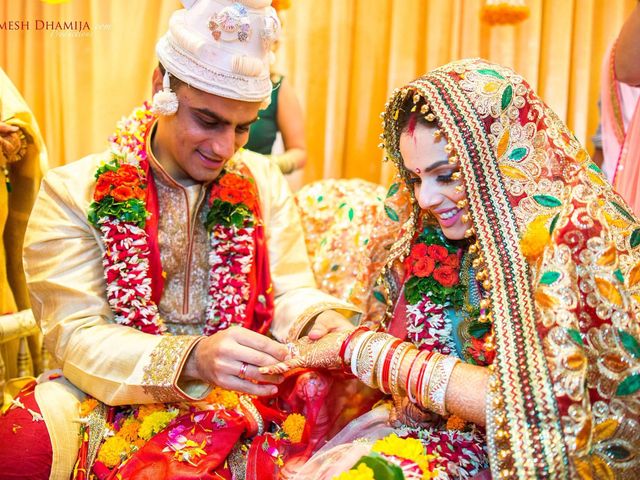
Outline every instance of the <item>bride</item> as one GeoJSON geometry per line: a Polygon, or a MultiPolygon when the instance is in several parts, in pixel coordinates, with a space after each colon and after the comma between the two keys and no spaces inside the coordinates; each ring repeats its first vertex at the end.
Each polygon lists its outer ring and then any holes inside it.
{"type": "Polygon", "coordinates": [[[298,478],[359,478],[382,478],[380,466],[399,467],[407,478],[471,478],[490,475],[494,478],[640,478],[640,352],[638,316],[640,294],[640,225],[566,126],[518,74],[502,66],[478,59],[450,63],[395,91],[384,112],[384,145],[403,182],[391,187],[390,201],[407,194],[411,214],[403,223],[390,205],[386,222],[396,224],[394,243],[371,245],[373,258],[383,257],[377,277],[388,306],[386,316],[371,316],[356,330],[331,333],[317,340],[305,338],[294,344],[288,361],[264,369],[265,373],[283,372],[297,367],[341,369],[386,394],[386,401],[349,424],[305,464],[298,478]]]}

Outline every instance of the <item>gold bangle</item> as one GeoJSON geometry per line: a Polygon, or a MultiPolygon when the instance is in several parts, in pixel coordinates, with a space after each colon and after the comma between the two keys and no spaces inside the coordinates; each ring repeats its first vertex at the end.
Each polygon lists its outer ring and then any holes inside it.
{"type": "Polygon", "coordinates": [[[374,368],[377,362],[383,348],[386,344],[390,335],[383,333],[375,333],[362,349],[363,354],[363,358],[358,360],[358,378],[367,385],[373,388],[377,388],[374,373],[375,373],[374,368]]]}
{"type": "Polygon", "coordinates": [[[440,356],[437,363],[434,368],[432,376],[429,383],[428,393],[426,398],[427,408],[435,413],[443,416],[447,414],[445,402],[446,391],[452,372],[459,359],[450,355],[448,356],[440,356]]]}
{"type": "Polygon", "coordinates": [[[425,369],[424,376],[421,380],[421,385],[420,392],[417,392],[416,398],[418,399],[418,403],[421,408],[429,409],[427,403],[429,392],[429,387],[432,375],[437,364],[442,356],[439,352],[433,352],[431,357],[429,359],[427,365],[425,369]]]}
{"type": "Polygon", "coordinates": [[[384,393],[390,393],[395,396],[400,396],[402,393],[399,383],[400,372],[403,359],[411,350],[416,348],[411,342],[404,342],[395,351],[390,363],[389,372],[389,392],[384,393]]]}

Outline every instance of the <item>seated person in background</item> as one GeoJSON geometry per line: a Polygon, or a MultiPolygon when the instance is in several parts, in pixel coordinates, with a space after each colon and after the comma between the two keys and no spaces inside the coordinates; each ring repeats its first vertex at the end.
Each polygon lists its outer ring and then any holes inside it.
{"type": "Polygon", "coordinates": [[[251,125],[249,139],[244,148],[266,155],[270,155],[279,167],[283,174],[287,175],[304,168],[307,159],[305,134],[303,113],[295,92],[283,76],[274,75],[272,75],[273,90],[271,96],[271,102],[267,108],[259,111],[259,119],[251,125]],[[272,154],[278,131],[282,136],[284,152],[279,154],[272,154]]]}
{"type": "Polygon", "coordinates": [[[640,221],[628,210],[571,132],[520,76],[509,69],[480,59],[454,61],[394,91],[384,114],[384,147],[403,181],[391,187],[384,225],[396,221],[395,233],[382,242],[371,242],[373,259],[387,252],[378,265],[372,264],[372,279],[384,288],[371,297],[383,295],[388,307],[386,315],[369,315],[362,327],[323,336],[310,335],[292,344],[289,360],[259,371],[274,375],[297,367],[340,369],[388,395],[389,400],[350,423],[311,458],[295,478],[331,479],[345,470],[339,478],[373,478],[373,471],[403,470],[406,478],[499,479],[566,478],[638,478],[640,474],[640,411],[640,334],[637,313],[640,309],[640,221]],[[408,203],[410,215],[405,223],[398,214],[408,203]]]}
{"type": "Polygon", "coordinates": [[[61,368],[23,391],[0,421],[0,477],[28,473],[30,478],[165,478],[252,478],[276,475],[286,458],[287,449],[306,438],[297,416],[287,425],[291,412],[314,411],[323,398],[310,388],[319,377],[307,378],[301,390],[282,384],[283,377],[259,374],[258,367],[279,361],[288,351],[279,341],[293,340],[312,326],[320,334],[353,325],[334,308],[352,316],[355,309],[316,289],[294,201],[279,169],[261,156],[242,149],[259,109],[271,95],[268,56],[279,22],[268,0],[197,0],[172,15],[169,31],[159,40],[156,49],[161,66],[153,72],[153,108],[145,104],[117,126],[109,150],[53,170],[46,176],[30,220],[25,246],[25,267],[35,316],[45,334],[45,345],[61,368]]]}
{"type": "Polygon", "coordinates": [[[601,78],[601,115],[603,171],[616,190],[625,200],[636,214],[640,214],[640,1],[625,23],[616,41],[605,57],[601,78]]]}
{"type": "MultiPolygon", "coordinates": [[[[29,308],[29,300],[22,262],[22,246],[28,218],[39,187],[41,177],[47,167],[47,152],[36,119],[20,93],[0,67],[0,315],[15,313],[29,308]]],[[[6,366],[6,371],[0,370],[0,375],[9,379],[17,376],[19,341],[13,340],[0,345],[0,353],[5,362],[0,359],[0,367],[6,366]]],[[[38,368],[37,361],[35,366],[26,365],[25,371],[32,372],[38,368]]],[[[0,406],[2,403],[2,388],[0,388],[0,406]]],[[[5,378],[0,378],[0,385],[4,382],[5,378]]]]}
{"type": "MultiPolygon", "coordinates": [[[[288,175],[298,170],[302,170],[307,162],[304,114],[294,90],[285,78],[275,71],[275,53],[278,49],[279,41],[277,38],[272,47],[271,66],[271,79],[273,86],[270,103],[268,107],[260,111],[258,120],[251,125],[249,137],[245,148],[264,155],[270,155],[279,167],[283,174],[288,175]],[[274,146],[279,132],[282,136],[282,147],[277,144],[276,148],[284,148],[284,152],[274,153],[274,146]]],[[[273,3],[275,9],[279,12],[289,7],[289,2],[278,1],[273,3]]]]}

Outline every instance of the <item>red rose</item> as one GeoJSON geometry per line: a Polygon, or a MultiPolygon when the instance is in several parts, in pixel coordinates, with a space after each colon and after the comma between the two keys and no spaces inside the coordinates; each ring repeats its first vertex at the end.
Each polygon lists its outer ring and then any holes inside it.
{"type": "Polygon", "coordinates": [[[128,186],[122,185],[117,187],[111,191],[111,195],[115,200],[119,202],[123,202],[128,200],[134,197],[134,192],[132,188],[128,186]]]}
{"type": "Polygon", "coordinates": [[[242,192],[237,190],[225,188],[221,188],[219,194],[222,201],[228,202],[233,204],[237,204],[242,202],[243,198],[242,192]]]}
{"type": "Polygon", "coordinates": [[[255,203],[255,198],[252,190],[242,190],[244,191],[240,191],[243,205],[244,204],[250,209],[252,209],[255,203]]]}
{"type": "Polygon", "coordinates": [[[237,190],[243,190],[251,188],[251,183],[244,178],[232,173],[228,173],[220,179],[219,184],[226,187],[237,190]]]}
{"type": "Polygon", "coordinates": [[[412,248],[410,253],[410,257],[413,259],[418,259],[427,255],[427,247],[425,244],[421,243],[416,243],[412,248]]]}
{"type": "Polygon", "coordinates": [[[137,185],[140,181],[139,173],[136,167],[130,164],[124,164],[119,167],[117,172],[117,176],[114,183],[118,186],[124,186],[133,187],[137,185]]]}
{"type": "Polygon", "coordinates": [[[142,189],[136,186],[135,188],[134,186],[133,193],[135,198],[140,200],[144,200],[145,198],[145,191],[142,189]]]}
{"type": "Polygon", "coordinates": [[[429,245],[427,248],[427,254],[431,257],[438,262],[442,262],[447,258],[448,254],[448,250],[444,246],[438,245],[429,245]]]}
{"type": "Polygon", "coordinates": [[[456,254],[450,254],[442,263],[443,265],[448,266],[454,269],[458,269],[460,265],[460,261],[458,255],[456,254]]]}
{"type": "Polygon", "coordinates": [[[459,279],[458,272],[449,266],[441,266],[434,270],[433,276],[435,280],[445,287],[452,287],[458,283],[459,279]]]}
{"type": "Polygon", "coordinates": [[[434,271],[435,265],[435,261],[431,257],[425,256],[416,261],[413,266],[412,271],[416,276],[421,277],[428,277],[434,271]]]}
{"type": "Polygon", "coordinates": [[[95,201],[99,202],[107,195],[108,195],[111,189],[112,185],[108,178],[105,178],[105,175],[101,175],[98,179],[96,185],[93,197],[95,201]]]}

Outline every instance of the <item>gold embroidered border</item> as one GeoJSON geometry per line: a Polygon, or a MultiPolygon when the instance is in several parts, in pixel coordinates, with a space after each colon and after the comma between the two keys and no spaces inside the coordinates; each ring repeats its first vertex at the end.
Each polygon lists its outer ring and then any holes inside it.
{"type": "Polygon", "coordinates": [[[488,183],[485,187],[490,188],[493,211],[502,213],[491,217],[484,204],[483,194],[477,182],[469,181],[467,192],[470,208],[474,215],[474,224],[491,277],[497,347],[495,370],[494,395],[489,396],[494,408],[490,409],[487,421],[490,426],[491,462],[493,478],[533,478],[541,473],[537,470],[542,467],[551,478],[569,478],[568,462],[563,443],[562,430],[555,403],[552,385],[541,344],[537,334],[527,266],[519,249],[517,225],[499,173],[497,163],[490,160],[494,155],[480,119],[471,101],[447,71],[436,71],[431,81],[443,84],[440,89],[430,82],[420,82],[417,86],[420,92],[430,100],[431,107],[446,127],[455,150],[460,153],[461,167],[466,178],[472,179],[482,174],[488,183]],[[482,164],[477,166],[471,158],[463,158],[467,145],[454,115],[461,116],[478,148],[476,153],[482,164]],[[535,440],[530,434],[527,419],[533,412],[544,427],[545,434],[535,440]],[[508,293],[510,282],[502,260],[506,254],[509,259],[512,280],[519,286],[517,291],[508,293]],[[519,353],[519,336],[528,339],[524,359],[519,353]],[[492,415],[500,409],[507,414],[504,422],[496,421],[492,415]],[[529,395],[524,394],[525,381],[533,388],[529,395]],[[455,114],[449,108],[457,110],[455,114]]]}
{"type": "Polygon", "coordinates": [[[175,385],[183,363],[186,359],[187,354],[195,343],[200,337],[196,336],[174,336],[168,335],[163,337],[150,355],[149,362],[144,368],[144,373],[142,383],[144,392],[151,396],[158,402],[163,403],[176,401],[182,398],[175,385]]]}
{"type": "Polygon", "coordinates": [[[107,414],[107,407],[103,402],[98,401],[97,405],[89,414],[87,418],[87,424],[89,432],[89,437],[87,457],[87,470],[90,472],[103,439],[106,428],[107,414]]]}

